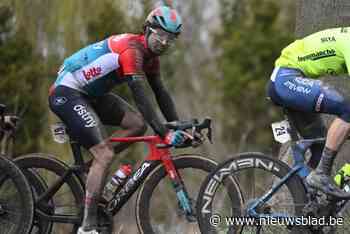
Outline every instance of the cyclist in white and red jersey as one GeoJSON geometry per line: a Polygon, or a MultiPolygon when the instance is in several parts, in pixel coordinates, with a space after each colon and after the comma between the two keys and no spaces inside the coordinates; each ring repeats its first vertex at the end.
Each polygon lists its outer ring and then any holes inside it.
{"type": "Polygon", "coordinates": [[[167,121],[178,120],[178,116],[173,102],[160,77],[159,56],[163,54],[172,46],[180,33],[182,28],[181,19],[176,10],[163,6],[155,9],[149,14],[144,25],[144,34],[124,34],[112,36],[102,41],[90,45],[80,50],[64,60],[56,81],[50,89],[49,103],[52,111],[67,125],[71,137],[76,140],[93,154],[94,160],[87,176],[84,217],[82,225],[78,230],[79,234],[87,233],[92,234],[98,233],[97,226],[97,204],[108,168],[112,160],[113,155],[125,149],[129,144],[123,143],[113,147],[108,142],[108,138],[103,125],[110,125],[119,126],[124,129],[118,136],[123,137],[144,135],[146,129],[146,121],[156,133],[164,138],[168,144],[177,145],[183,143],[185,137],[181,131],[169,131],[161,122],[153,108],[150,101],[145,92],[144,83],[146,79],[153,91],[162,113],[167,121]],[[141,115],[120,97],[109,92],[114,86],[121,83],[127,83],[131,91],[135,102],[141,115]]]}

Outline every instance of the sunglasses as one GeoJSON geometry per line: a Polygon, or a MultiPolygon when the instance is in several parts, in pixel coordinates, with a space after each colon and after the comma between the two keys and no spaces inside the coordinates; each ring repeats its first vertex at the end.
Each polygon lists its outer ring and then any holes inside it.
{"type": "Polygon", "coordinates": [[[155,39],[162,44],[170,44],[176,41],[178,35],[176,34],[167,32],[159,28],[154,28],[150,27],[150,31],[155,34],[155,39]]]}

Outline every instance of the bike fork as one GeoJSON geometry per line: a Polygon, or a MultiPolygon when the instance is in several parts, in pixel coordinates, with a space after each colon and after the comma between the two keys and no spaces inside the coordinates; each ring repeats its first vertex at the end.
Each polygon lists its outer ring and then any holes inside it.
{"type": "Polygon", "coordinates": [[[169,158],[164,159],[163,157],[163,162],[165,166],[167,173],[169,176],[171,180],[172,185],[175,190],[178,201],[181,211],[185,213],[186,219],[190,222],[196,222],[196,218],[194,210],[192,206],[192,202],[186,189],[182,179],[180,175],[176,169],[174,164],[173,161],[169,158]]]}

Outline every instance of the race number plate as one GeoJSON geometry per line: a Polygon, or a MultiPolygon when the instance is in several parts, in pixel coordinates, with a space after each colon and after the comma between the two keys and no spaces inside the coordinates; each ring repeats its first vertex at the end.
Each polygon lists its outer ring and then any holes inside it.
{"type": "Polygon", "coordinates": [[[274,139],[278,142],[283,144],[284,143],[288,142],[291,138],[290,134],[289,133],[289,127],[290,129],[289,122],[286,120],[284,120],[280,122],[276,122],[271,124],[274,137],[274,139]]]}
{"type": "Polygon", "coordinates": [[[51,130],[54,141],[58,143],[62,144],[68,141],[68,136],[66,132],[66,126],[62,123],[56,123],[51,125],[51,130]]]}

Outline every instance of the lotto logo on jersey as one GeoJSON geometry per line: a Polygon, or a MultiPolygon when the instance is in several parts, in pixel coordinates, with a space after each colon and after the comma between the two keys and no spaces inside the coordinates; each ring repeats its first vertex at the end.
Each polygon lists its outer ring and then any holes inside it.
{"type": "Polygon", "coordinates": [[[92,68],[85,70],[83,70],[83,74],[86,80],[90,80],[90,79],[100,75],[102,72],[102,68],[100,67],[92,67],[92,68]]]}

